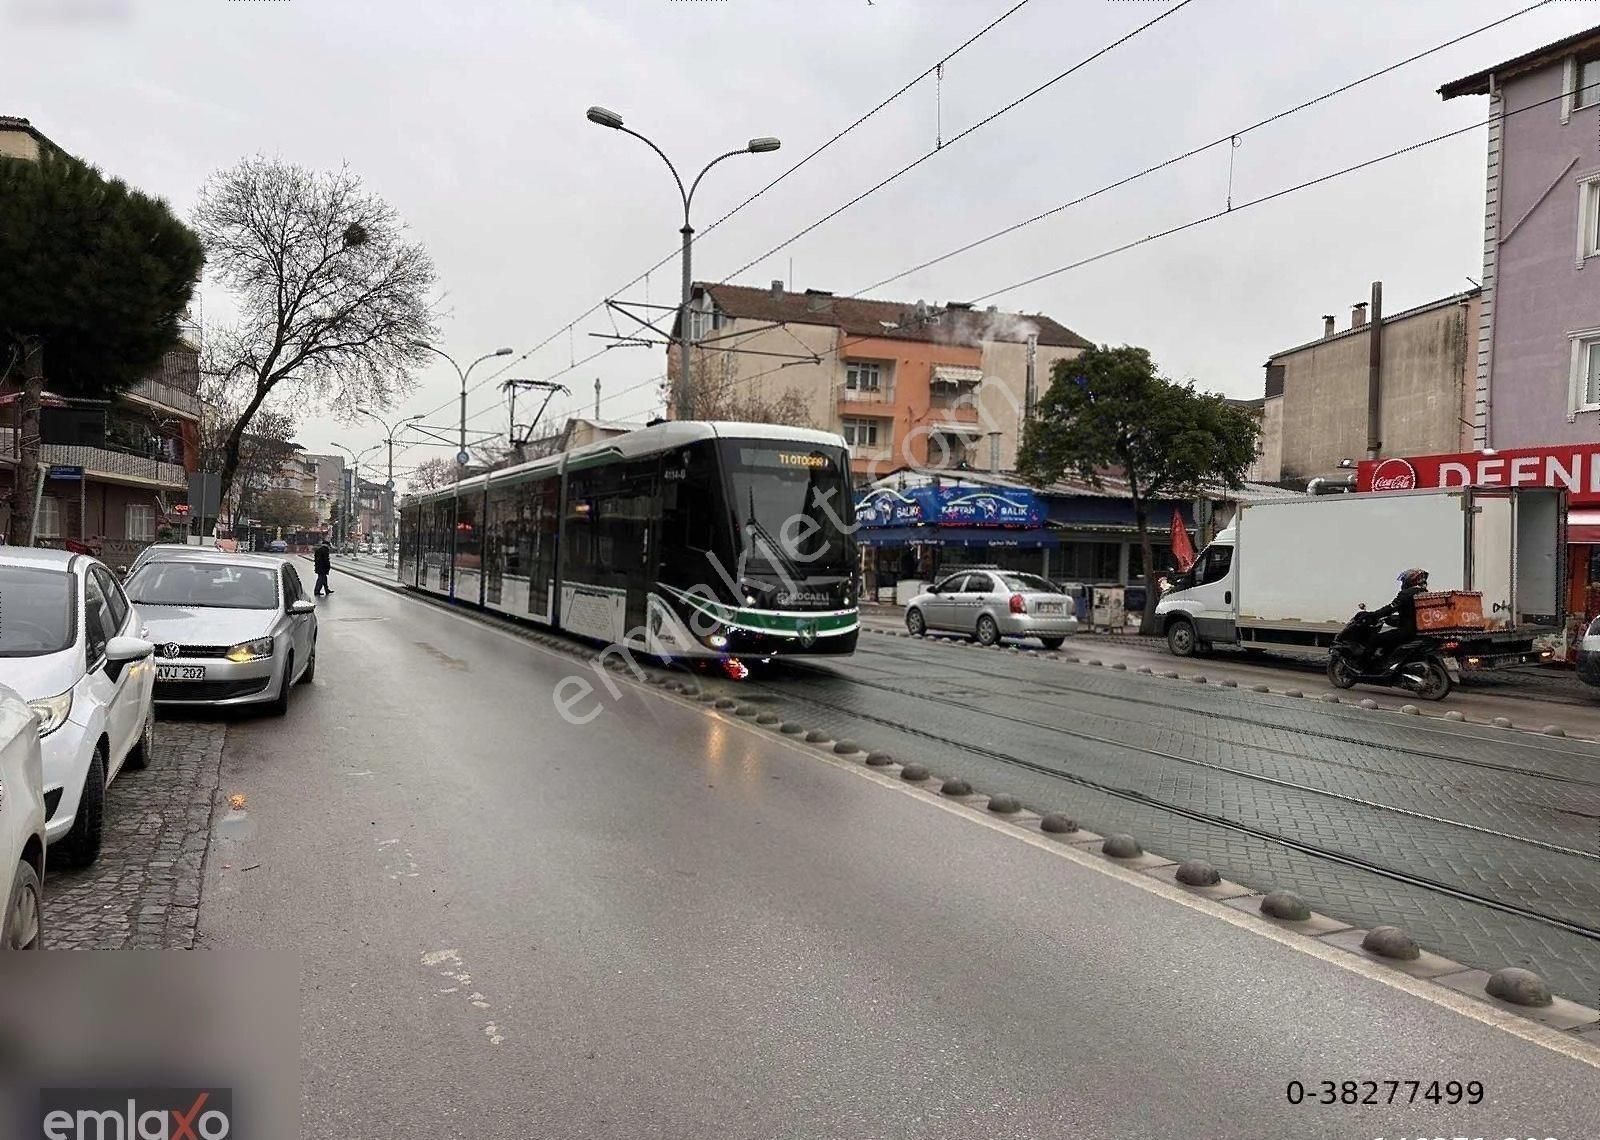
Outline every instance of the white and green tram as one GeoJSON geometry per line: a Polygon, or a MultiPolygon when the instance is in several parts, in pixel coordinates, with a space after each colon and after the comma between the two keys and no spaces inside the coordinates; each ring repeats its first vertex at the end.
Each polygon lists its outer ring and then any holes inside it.
{"type": "Polygon", "coordinates": [[[853,501],[848,454],[842,437],[821,431],[751,423],[666,421],[591,445],[408,497],[402,508],[399,573],[403,584],[424,592],[665,658],[748,660],[795,654],[850,654],[858,638],[853,501]]]}

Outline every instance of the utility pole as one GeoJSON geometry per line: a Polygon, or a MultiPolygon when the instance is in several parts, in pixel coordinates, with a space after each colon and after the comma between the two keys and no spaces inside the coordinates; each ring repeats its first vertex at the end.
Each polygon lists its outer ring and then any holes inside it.
{"type": "Polygon", "coordinates": [[[384,506],[385,568],[394,568],[394,548],[395,542],[393,500],[395,485],[393,475],[393,448],[394,438],[402,428],[423,418],[423,414],[414,415],[390,424],[368,409],[357,407],[357,412],[372,419],[384,428],[385,437],[383,441],[387,448],[387,471],[385,493],[379,497],[379,503],[384,506]]]}
{"type": "Polygon", "coordinates": [[[594,414],[597,421],[600,417],[601,391],[601,380],[597,377],[594,383],[595,397],[594,414]]]}

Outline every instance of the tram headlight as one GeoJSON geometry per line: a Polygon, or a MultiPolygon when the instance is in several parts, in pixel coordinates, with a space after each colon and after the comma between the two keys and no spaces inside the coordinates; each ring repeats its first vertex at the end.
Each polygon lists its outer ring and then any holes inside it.
{"type": "Polygon", "coordinates": [[[728,638],[722,634],[712,634],[706,640],[711,647],[720,649],[725,648],[728,643],[728,638]]]}

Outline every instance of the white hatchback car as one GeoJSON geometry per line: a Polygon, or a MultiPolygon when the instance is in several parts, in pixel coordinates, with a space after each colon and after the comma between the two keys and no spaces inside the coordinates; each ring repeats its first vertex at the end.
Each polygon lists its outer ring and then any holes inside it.
{"type": "Polygon", "coordinates": [[[39,720],[48,841],[55,849],[55,858],[70,867],[93,863],[100,851],[107,788],[125,765],[141,769],[153,759],[155,743],[153,646],[145,639],[143,622],[108,567],[90,556],[55,550],[0,547],[0,598],[4,614],[0,624],[0,683],[17,691],[30,705],[39,720]]]}
{"type": "Polygon", "coordinates": [[[46,827],[40,745],[35,714],[25,700],[11,690],[0,685],[0,876],[9,871],[10,886],[0,918],[0,949],[41,949],[43,938],[43,879],[45,868],[46,827]]]}

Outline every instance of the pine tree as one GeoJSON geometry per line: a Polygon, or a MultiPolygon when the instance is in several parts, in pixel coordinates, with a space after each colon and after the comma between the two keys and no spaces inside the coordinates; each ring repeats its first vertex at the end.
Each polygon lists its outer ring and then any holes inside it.
{"type": "Polygon", "coordinates": [[[180,325],[205,261],[199,239],[162,201],[142,193],[72,157],[47,148],[38,159],[0,158],[0,336],[0,375],[20,375],[19,428],[21,441],[8,534],[25,542],[31,532],[39,454],[41,397],[45,387],[64,397],[111,399],[144,378],[178,341],[180,325]]]}

